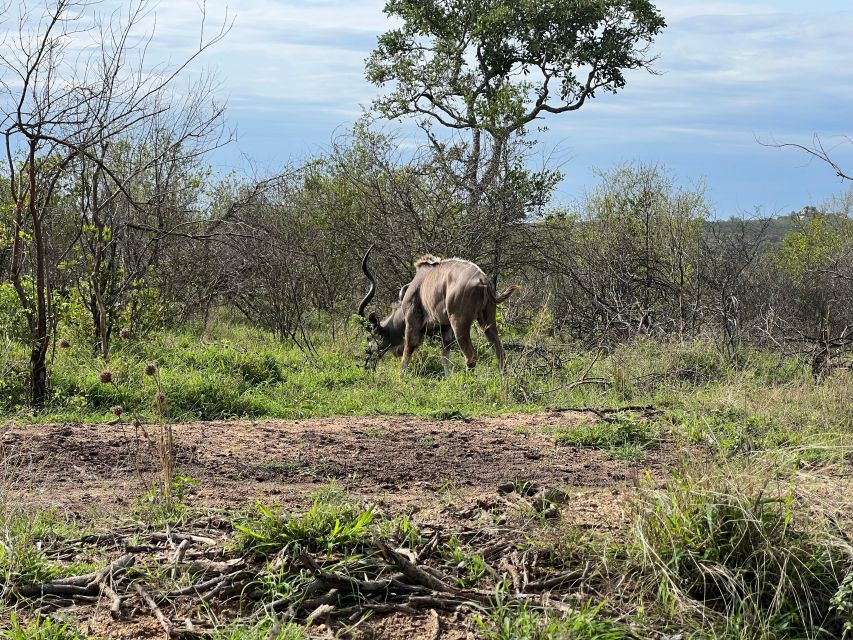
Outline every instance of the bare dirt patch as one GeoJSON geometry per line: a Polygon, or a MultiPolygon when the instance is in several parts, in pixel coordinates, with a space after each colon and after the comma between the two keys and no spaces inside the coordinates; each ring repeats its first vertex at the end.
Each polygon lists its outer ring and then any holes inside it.
{"type": "MultiPolygon", "coordinates": [[[[403,508],[447,492],[492,493],[505,482],[526,481],[605,494],[628,487],[647,472],[659,477],[677,454],[665,447],[650,451],[643,462],[623,462],[603,451],[555,445],[552,433],[593,419],[576,413],[531,414],[469,420],[427,421],[411,417],[341,417],[292,421],[199,422],[174,425],[179,472],[198,481],[197,505],[213,507],[232,507],[256,500],[293,504],[331,480],[353,494],[403,508]]],[[[16,461],[16,486],[33,504],[75,510],[127,508],[150,487],[156,468],[154,441],[157,427],[149,424],[139,431],[128,425],[57,425],[5,427],[2,437],[5,449],[16,461]]]]}

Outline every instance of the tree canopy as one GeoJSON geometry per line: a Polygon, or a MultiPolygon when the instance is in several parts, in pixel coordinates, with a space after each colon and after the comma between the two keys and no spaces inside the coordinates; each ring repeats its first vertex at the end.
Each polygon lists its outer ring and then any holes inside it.
{"type": "Polygon", "coordinates": [[[384,33],[366,63],[366,77],[378,86],[394,83],[392,91],[376,101],[375,106],[384,117],[421,116],[425,126],[436,123],[452,128],[485,130],[495,137],[504,138],[544,113],[559,113],[576,110],[600,91],[615,93],[626,85],[626,70],[648,68],[655,58],[648,52],[654,39],[666,25],[663,17],[650,0],[388,0],[384,10],[390,17],[402,19],[402,26],[384,33]]]}

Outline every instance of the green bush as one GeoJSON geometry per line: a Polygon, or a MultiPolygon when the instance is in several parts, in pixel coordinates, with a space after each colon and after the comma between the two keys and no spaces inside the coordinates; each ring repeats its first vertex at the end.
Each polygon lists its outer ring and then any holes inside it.
{"type": "Polygon", "coordinates": [[[27,325],[26,318],[17,294],[13,286],[8,283],[0,283],[0,336],[5,336],[11,340],[25,342],[29,337],[29,331],[27,325]]]}
{"type": "Polygon", "coordinates": [[[28,354],[25,347],[21,343],[0,337],[0,410],[15,410],[27,404],[29,400],[29,367],[28,354]]]}

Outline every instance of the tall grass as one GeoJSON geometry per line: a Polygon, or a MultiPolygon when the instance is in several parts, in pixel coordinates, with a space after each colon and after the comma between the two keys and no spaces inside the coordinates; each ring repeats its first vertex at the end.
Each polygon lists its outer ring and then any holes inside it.
{"type": "Polygon", "coordinates": [[[752,464],[690,468],[674,478],[666,489],[647,490],[638,501],[634,530],[636,549],[647,577],[660,602],[674,613],[705,621],[705,627],[723,632],[726,637],[750,638],[840,638],[848,621],[845,611],[852,601],[844,587],[853,567],[853,545],[845,530],[839,530],[833,515],[820,509],[820,502],[793,474],[786,478],[752,464]]]}

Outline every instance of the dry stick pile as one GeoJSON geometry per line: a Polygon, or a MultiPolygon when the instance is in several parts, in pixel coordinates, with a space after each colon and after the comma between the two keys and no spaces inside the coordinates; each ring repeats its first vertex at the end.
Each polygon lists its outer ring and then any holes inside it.
{"type": "MultiPolygon", "coordinates": [[[[422,525],[423,542],[408,549],[393,534],[387,540],[371,539],[350,556],[335,552],[284,551],[266,560],[227,552],[231,523],[213,520],[195,525],[191,532],[154,532],[126,527],[106,535],[83,537],[54,550],[57,557],[70,558],[95,544],[101,552],[120,554],[116,560],[96,572],[13,589],[19,604],[39,613],[74,605],[106,605],[115,619],[132,619],[141,614],[155,617],[169,638],[201,638],[213,631],[211,621],[192,618],[209,606],[222,619],[239,614],[251,616],[274,614],[281,623],[289,620],[320,624],[357,624],[366,614],[429,611],[487,611],[494,605],[495,591],[464,587],[464,566],[449,564],[439,551],[452,535],[441,525],[422,525]],[[294,577],[299,588],[295,595],[275,600],[264,586],[274,576],[294,577]]],[[[504,600],[565,613],[574,609],[564,600],[580,583],[589,588],[587,570],[553,569],[538,551],[519,551],[520,530],[496,525],[466,528],[451,534],[482,557],[488,577],[484,581],[493,586],[504,579],[510,586],[504,600]]],[[[555,492],[529,485],[522,487],[501,487],[502,494],[517,492],[515,502],[499,495],[492,504],[482,501],[458,512],[467,518],[475,512],[513,505],[536,509],[546,494],[555,499],[555,492]]]]}

